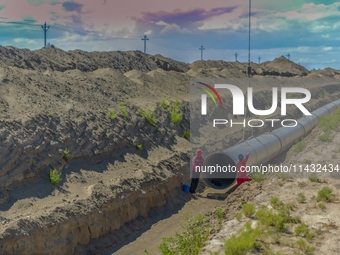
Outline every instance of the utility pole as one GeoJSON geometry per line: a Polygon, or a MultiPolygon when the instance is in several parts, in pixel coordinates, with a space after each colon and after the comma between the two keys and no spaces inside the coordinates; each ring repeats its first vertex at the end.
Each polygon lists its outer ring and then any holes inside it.
{"type": "Polygon", "coordinates": [[[237,52],[234,54],[235,58],[235,62],[237,62],[238,53],[237,52]]]}
{"type": "Polygon", "coordinates": [[[260,55],[258,58],[259,62],[260,65],[261,58],[260,55]]]}
{"type": "Polygon", "coordinates": [[[41,26],[44,31],[44,47],[46,47],[46,39],[47,31],[50,27],[51,26],[46,26],[46,21],[43,26],[42,24],[41,26]]]}
{"type": "Polygon", "coordinates": [[[248,46],[248,67],[247,74],[248,72],[248,76],[249,78],[251,74],[250,59],[250,43],[251,27],[251,0],[249,0],[249,31],[248,46]]]}
{"type": "Polygon", "coordinates": [[[141,40],[145,41],[144,42],[144,53],[146,53],[146,41],[149,40],[145,34],[144,36],[141,40]]]}
{"type": "Polygon", "coordinates": [[[201,60],[203,60],[203,50],[204,50],[206,49],[202,46],[198,49],[201,50],[201,60]]]}
{"type": "Polygon", "coordinates": [[[288,57],[288,60],[290,60],[290,54],[289,52],[286,56],[288,57]]]}

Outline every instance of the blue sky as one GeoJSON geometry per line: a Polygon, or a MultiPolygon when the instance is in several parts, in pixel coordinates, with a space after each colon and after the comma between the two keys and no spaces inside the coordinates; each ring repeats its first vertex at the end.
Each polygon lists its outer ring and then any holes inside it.
{"type": "MultiPolygon", "coordinates": [[[[142,36],[147,35],[149,39],[147,43],[147,53],[154,54],[160,54],[181,61],[190,63],[200,59],[200,45],[205,47],[203,55],[204,59],[221,59],[227,61],[235,61],[234,52],[239,53],[238,60],[244,63],[248,58],[248,0],[235,1],[205,0],[166,1],[162,0],[95,0],[69,1],[47,0],[2,0],[0,6],[1,45],[5,46],[9,45],[21,48],[38,49],[43,46],[43,33],[41,26],[45,21],[51,26],[47,33],[47,41],[64,50],[82,49],[87,51],[136,50],[143,50],[142,36]]],[[[340,53],[340,2],[316,0],[312,1],[304,0],[252,0],[251,61],[257,62],[260,55],[263,61],[270,61],[277,57],[290,53],[292,61],[302,64],[308,69],[329,67],[340,69],[339,57],[340,53]]]]}

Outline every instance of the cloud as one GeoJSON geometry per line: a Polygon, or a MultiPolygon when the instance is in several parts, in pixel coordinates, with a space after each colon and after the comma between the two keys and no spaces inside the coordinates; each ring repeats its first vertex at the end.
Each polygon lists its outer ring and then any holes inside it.
{"type": "Polygon", "coordinates": [[[333,47],[325,47],[321,49],[324,51],[329,51],[333,50],[333,47]]]}
{"type": "Polygon", "coordinates": [[[27,23],[34,23],[38,21],[31,16],[27,15],[27,16],[22,17],[22,20],[27,23]]]}
{"type": "Polygon", "coordinates": [[[25,38],[16,38],[13,40],[15,43],[22,44],[29,44],[33,45],[37,44],[37,41],[25,38]]]}
{"type": "Polygon", "coordinates": [[[71,2],[67,1],[67,2],[62,3],[62,7],[63,7],[65,11],[69,12],[73,12],[74,11],[79,13],[81,12],[84,5],[84,4],[77,3],[75,2],[71,2]]]}
{"type": "MultiPolygon", "coordinates": [[[[232,13],[236,8],[235,6],[231,7],[222,7],[210,9],[211,10],[199,9],[199,8],[187,11],[183,11],[179,9],[176,9],[172,12],[163,11],[153,12],[142,12],[142,17],[131,17],[136,23],[136,27],[142,27],[156,25],[161,23],[158,22],[164,22],[169,27],[166,29],[176,29],[180,28],[182,31],[184,27],[185,28],[197,28],[203,24],[201,23],[205,20],[228,13],[232,13]]],[[[164,28],[160,30],[164,31],[164,28]]]]}
{"type": "Polygon", "coordinates": [[[152,30],[149,30],[143,34],[148,35],[152,34],[152,30]]]}

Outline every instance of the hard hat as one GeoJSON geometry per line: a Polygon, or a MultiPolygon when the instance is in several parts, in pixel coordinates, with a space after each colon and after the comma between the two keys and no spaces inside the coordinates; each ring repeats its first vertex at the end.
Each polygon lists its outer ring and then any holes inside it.
{"type": "Polygon", "coordinates": [[[197,149],[196,154],[201,155],[203,154],[203,151],[201,149],[197,149]]]}
{"type": "Polygon", "coordinates": [[[238,157],[239,160],[241,160],[245,157],[241,154],[239,154],[238,157]]]}

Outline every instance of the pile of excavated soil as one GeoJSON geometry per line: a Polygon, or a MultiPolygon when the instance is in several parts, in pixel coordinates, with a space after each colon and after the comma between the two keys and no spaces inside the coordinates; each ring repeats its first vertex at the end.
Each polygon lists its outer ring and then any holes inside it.
{"type": "MultiPolygon", "coordinates": [[[[270,164],[294,165],[298,166],[302,165],[304,169],[308,164],[310,171],[304,171],[304,179],[298,173],[289,175],[286,177],[281,177],[277,175],[258,183],[254,182],[244,183],[232,194],[224,201],[223,205],[226,211],[223,227],[220,232],[213,235],[208,242],[200,254],[205,255],[215,252],[218,254],[223,254],[225,240],[229,238],[233,235],[238,236],[239,230],[244,227],[246,222],[254,219],[244,217],[240,220],[236,220],[236,214],[242,211],[241,201],[255,203],[257,210],[263,206],[270,209],[274,209],[270,203],[271,197],[277,197],[285,204],[292,203],[297,206],[290,212],[293,217],[298,216],[308,227],[310,232],[314,233],[316,236],[310,241],[294,232],[294,227],[285,233],[281,239],[286,238],[277,243],[273,242],[267,244],[269,248],[272,252],[279,252],[283,254],[305,254],[304,250],[295,243],[300,237],[310,246],[316,248],[312,254],[340,254],[339,239],[340,230],[339,226],[340,218],[338,213],[339,207],[340,182],[339,178],[340,168],[339,160],[340,156],[339,149],[340,133],[336,132],[332,132],[329,142],[322,142],[317,138],[323,133],[320,128],[316,128],[304,139],[305,145],[303,151],[298,153],[292,148],[282,156],[282,155],[270,162],[270,164]],[[325,187],[331,188],[334,199],[332,202],[322,201],[316,201],[318,191],[325,187]],[[320,164],[323,166],[331,164],[334,166],[334,170],[331,174],[330,170],[318,172],[312,170],[311,164],[320,164]],[[305,197],[305,202],[299,202],[298,196],[301,192],[305,197]],[[311,177],[317,176],[316,180],[311,177]],[[339,170],[335,170],[337,165],[339,170]]],[[[249,252],[246,254],[258,254],[255,252],[249,252]]]]}
{"type": "MultiPolygon", "coordinates": [[[[148,217],[151,208],[166,206],[175,207],[186,201],[177,198],[182,196],[181,185],[188,182],[188,164],[190,157],[190,142],[182,136],[185,130],[190,129],[189,94],[189,82],[191,78],[204,77],[236,78],[246,77],[245,64],[219,61],[199,61],[192,64],[181,63],[158,55],[150,56],[137,51],[123,52],[104,52],[64,51],[52,47],[34,51],[22,50],[11,47],[0,47],[0,163],[0,245],[2,254],[25,254],[35,252],[45,254],[68,254],[86,252],[87,244],[92,240],[109,233],[114,233],[139,215],[148,217]],[[174,102],[178,98],[181,102],[179,110],[184,117],[178,125],[171,123],[168,111],[158,105],[163,97],[169,97],[168,103],[174,102]],[[153,109],[158,123],[151,125],[141,116],[140,110],[153,109]],[[49,171],[55,168],[61,175],[62,181],[56,187],[49,182],[49,171]],[[66,148],[72,159],[68,162],[62,156],[66,148]],[[125,103],[127,116],[123,117],[121,101],[125,103]],[[111,121],[106,114],[113,111],[116,117],[111,121]]],[[[309,107],[316,108],[338,97],[336,73],[325,72],[320,80],[309,86],[316,96],[325,89],[330,95],[326,98],[315,97],[309,107]]],[[[282,59],[271,66],[261,66],[266,71],[253,80],[256,84],[265,75],[303,76],[305,71],[296,67],[294,63],[282,59]]],[[[229,135],[240,136],[240,130],[234,130],[229,135]]],[[[257,88],[269,92],[270,85],[257,88]]],[[[226,146],[232,142],[227,140],[221,147],[226,146]]],[[[119,244],[115,237],[111,244],[119,244]]],[[[123,234],[128,237],[134,231],[123,234]]]]}

